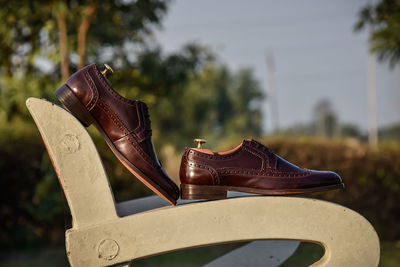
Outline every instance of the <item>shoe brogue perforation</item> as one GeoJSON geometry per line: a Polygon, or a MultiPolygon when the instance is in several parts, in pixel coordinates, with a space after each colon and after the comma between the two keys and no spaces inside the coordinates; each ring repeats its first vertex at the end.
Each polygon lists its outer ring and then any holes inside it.
{"type": "Polygon", "coordinates": [[[123,97],[117,92],[112,88],[111,88],[106,79],[100,72],[95,64],[93,64],[93,68],[96,75],[98,79],[102,84],[104,88],[106,88],[109,93],[117,100],[121,102],[125,103],[129,105],[136,106],[136,101],[134,100],[127,99],[123,97]]]}
{"type": "MultiPolygon", "coordinates": [[[[149,112],[148,107],[145,103],[141,101],[137,101],[137,105],[140,105],[140,107],[142,111],[142,119],[144,119],[139,121],[143,122],[143,126],[142,130],[144,133],[146,137],[151,137],[152,133],[150,116],[149,112]]],[[[138,116],[139,118],[139,113],[138,116]]]]}
{"type": "MultiPolygon", "coordinates": [[[[187,160],[187,162],[188,166],[192,167],[196,167],[207,170],[210,172],[213,178],[213,182],[214,184],[218,184],[220,183],[220,179],[218,170],[212,167],[207,165],[207,163],[199,161],[195,161],[197,162],[191,160],[187,160]]],[[[185,163],[186,165],[186,162],[185,163]]]]}
{"type": "Polygon", "coordinates": [[[232,168],[225,168],[223,169],[217,169],[218,173],[223,174],[229,175],[230,174],[245,174],[258,175],[262,175],[263,173],[264,172],[249,169],[245,170],[243,170],[232,168]]]}
{"type": "Polygon", "coordinates": [[[250,149],[255,152],[258,153],[262,154],[264,159],[268,162],[267,163],[265,166],[265,169],[272,168],[271,166],[272,164],[271,159],[274,160],[275,160],[275,166],[277,161],[275,153],[273,153],[270,149],[258,142],[252,139],[250,141],[246,140],[243,141],[243,147],[246,148],[250,149]]]}
{"type": "Polygon", "coordinates": [[[257,171],[253,169],[247,169],[243,170],[242,168],[236,168],[233,167],[229,168],[220,168],[216,169],[219,174],[243,174],[256,175],[264,177],[270,177],[275,176],[282,177],[286,176],[295,177],[305,177],[311,174],[310,173],[309,171],[300,173],[292,172],[282,172],[274,170],[271,170],[257,171]]]}
{"type": "Polygon", "coordinates": [[[113,112],[111,108],[105,103],[100,99],[97,102],[98,105],[113,122],[123,133],[125,135],[129,134],[128,133],[127,127],[124,125],[118,115],[113,112]]]}
{"type": "Polygon", "coordinates": [[[190,161],[187,162],[190,167],[197,167],[208,171],[211,175],[213,179],[213,185],[217,185],[220,184],[220,179],[217,171],[213,168],[209,167],[206,165],[201,164],[197,162],[196,163],[192,161],[188,160],[190,161]]]}
{"type": "Polygon", "coordinates": [[[127,140],[132,144],[139,153],[139,155],[141,155],[144,160],[152,166],[156,168],[162,168],[157,164],[155,164],[148,154],[144,152],[142,148],[140,146],[135,138],[132,138],[132,134],[131,136],[128,136],[127,140]]]}
{"type": "Polygon", "coordinates": [[[243,151],[239,150],[235,151],[231,154],[230,155],[226,155],[212,154],[214,155],[201,153],[200,152],[193,150],[189,148],[190,149],[189,152],[190,154],[194,154],[196,156],[208,159],[214,159],[225,160],[229,160],[240,155],[243,151]]]}
{"type": "Polygon", "coordinates": [[[151,138],[151,122],[147,106],[143,102],[126,99],[117,93],[111,86],[108,81],[100,72],[96,65],[92,64],[83,68],[72,75],[65,84],[58,89],[55,94],[65,107],[87,127],[93,124],[103,137],[109,147],[116,156],[133,175],[154,192],[169,202],[174,205],[179,197],[179,189],[162,168],[156,154],[151,138]]]}
{"type": "Polygon", "coordinates": [[[98,90],[97,90],[93,80],[88,72],[89,71],[84,71],[84,77],[86,81],[87,85],[88,84],[92,94],[91,98],[87,104],[87,107],[90,112],[96,104],[98,100],[99,97],[98,90]]]}
{"type": "Polygon", "coordinates": [[[214,151],[212,155],[208,152],[194,151],[186,150],[182,158],[180,173],[182,195],[182,199],[220,199],[227,198],[227,191],[245,192],[254,194],[277,195],[299,194],[317,192],[345,188],[339,175],[333,172],[315,171],[301,168],[279,157],[266,147],[259,143],[253,140],[244,140],[241,145],[231,152],[223,152],[225,158],[231,158],[231,161],[223,160],[214,151]],[[215,185],[215,180],[210,177],[208,173],[202,170],[211,167],[216,170],[219,180],[219,185],[215,185]],[[241,153],[240,157],[235,158],[233,154],[237,155],[237,153],[241,153]],[[186,166],[189,161],[191,166],[186,166]]]}
{"type": "Polygon", "coordinates": [[[242,149],[248,152],[249,153],[254,154],[252,155],[256,156],[261,159],[262,164],[261,167],[261,171],[265,170],[267,167],[268,166],[269,168],[269,159],[265,154],[261,153],[258,151],[248,147],[244,146],[243,145],[241,149],[242,149]]]}

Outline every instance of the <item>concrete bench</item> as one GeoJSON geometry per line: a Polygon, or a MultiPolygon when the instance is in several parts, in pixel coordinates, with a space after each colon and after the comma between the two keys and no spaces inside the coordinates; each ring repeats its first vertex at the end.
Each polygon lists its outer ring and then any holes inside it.
{"type": "Polygon", "coordinates": [[[73,220],[73,227],[66,231],[66,251],[71,266],[107,266],[119,264],[127,264],[136,259],[182,249],[232,242],[259,240],[286,240],[278,242],[260,241],[249,244],[210,263],[209,266],[227,266],[235,261],[238,266],[246,266],[240,259],[248,261],[247,266],[277,266],[294,252],[300,240],[320,244],[325,250],[323,257],[311,266],[378,266],[380,255],[379,239],[374,229],[368,221],[359,214],[345,207],[333,203],[309,198],[252,196],[237,197],[216,201],[178,202],[178,206],[168,206],[155,197],[116,203],[104,168],[93,141],[85,129],[75,117],[61,107],[42,99],[29,98],[26,104],[41,134],[66,197],[73,220]],[[283,260],[277,263],[268,262],[269,254],[271,250],[283,260]],[[250,253],[251,257],[243,257],[244,253],[250,253]],[[257,251],[257,256],[251,255],[252,251],[257,251]],[[274,244],[277,249],[273,250],[274,244]]]}

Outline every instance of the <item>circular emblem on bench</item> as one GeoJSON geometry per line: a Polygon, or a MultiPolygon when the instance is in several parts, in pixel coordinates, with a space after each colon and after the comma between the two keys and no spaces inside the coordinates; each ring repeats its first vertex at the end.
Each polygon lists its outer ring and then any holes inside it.
{"type": "Polygon", "coordinates": [[[73,153],[79,150],[80,144],[78,139],[75,135],[71,134],[65,134],[61,139],[60,143],[62,151],[65,153],[73,153]]]}
{"type": "Polygon", "coordinates": [[[98,254],[99,258],[101,258],[105,260],[111,260],[115,258],[118,254],[119,252],[119,248],[118,244],[115,240],[109,239],[105,239],[101,241],[98,248],[98,254]]]}

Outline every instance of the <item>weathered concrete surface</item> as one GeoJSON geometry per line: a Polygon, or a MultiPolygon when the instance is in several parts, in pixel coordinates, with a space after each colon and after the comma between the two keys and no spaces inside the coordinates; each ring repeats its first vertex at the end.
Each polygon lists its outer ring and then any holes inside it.
{"type": "Polygon", "coordinates": [[[114,197],[110,188],[109,182],[96,148],[91,138],[86,130],[76,118],[68,112],[60,107],[44,100],[34,98],[30,98],[25,102],[40,132],[59,179],[70,208],[73,219],[74,227],[78,227],[90,225],[118,218],[115,208],[114,197]]]}
{"type": "Polygon", "coordinates": [[[70,207],[74,222],[73,228],[66,231],[66,249],[71,266],[107,266],[174,250],[229,242],[268,239],[302,240],[321,244],[325,249],[325,255],[313,266],[378,266],[380,253],[379,240],[373,227],[359,214],[345,207],[324,201],[297,197],[265,197],[261,196],[233,198],[224,200],[200,202],[179,205],[175,207],[170,206],[129,215],[122,217],[118,216],[113,196],[102,164],[95,147],[85,128],[71,115],[60,107],[44,100],[29,98],[27,105],[40,131],[51,157],[70,207]]]}
{"type": "MultiPolygon", "coordinates": [[[[253,241],[230,252],[214,260],[205,266],[208,267],[238,267],[243,266],[262,267],[266,266],[271,267],[279,266],[281,264],[292,255],[299,245],[300,241],[266,240],[262,240],[260,241],[253,241]]],[[[150,196],[119,203],[116,204],[117,211],[120,216],[126,216],[162,207],[169,206],[169,204],[159,196],[150,196]]],[[[229,192],[228,196],[231,197],[248,196],[253,194],[229,192]]],[[[188,204],[189,203],[199,201],[187,200],[178,200],[178,205],[188,204]]]]}

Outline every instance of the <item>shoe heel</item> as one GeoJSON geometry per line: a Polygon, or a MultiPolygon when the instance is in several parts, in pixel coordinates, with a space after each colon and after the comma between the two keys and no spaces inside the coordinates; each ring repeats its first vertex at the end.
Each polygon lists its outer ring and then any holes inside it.
{"type": "Polygon", "coordinates": [[[79,119],[82,124],[86,127],[87,127],[93,123],[93,118],[92,116],[86,108],[75,95],[72,90],[67,86],[69,85],[63,84],[54,94],[59,100],[75,117],[79,119]]]}
{"type": "Polygon", "coordinates": [[[192,200],[197,199],[226,199],[227,197],[227,189],[219,186],[215,186],[195,185],[181,184],[181,198],[184,199],[192,200]]]}

